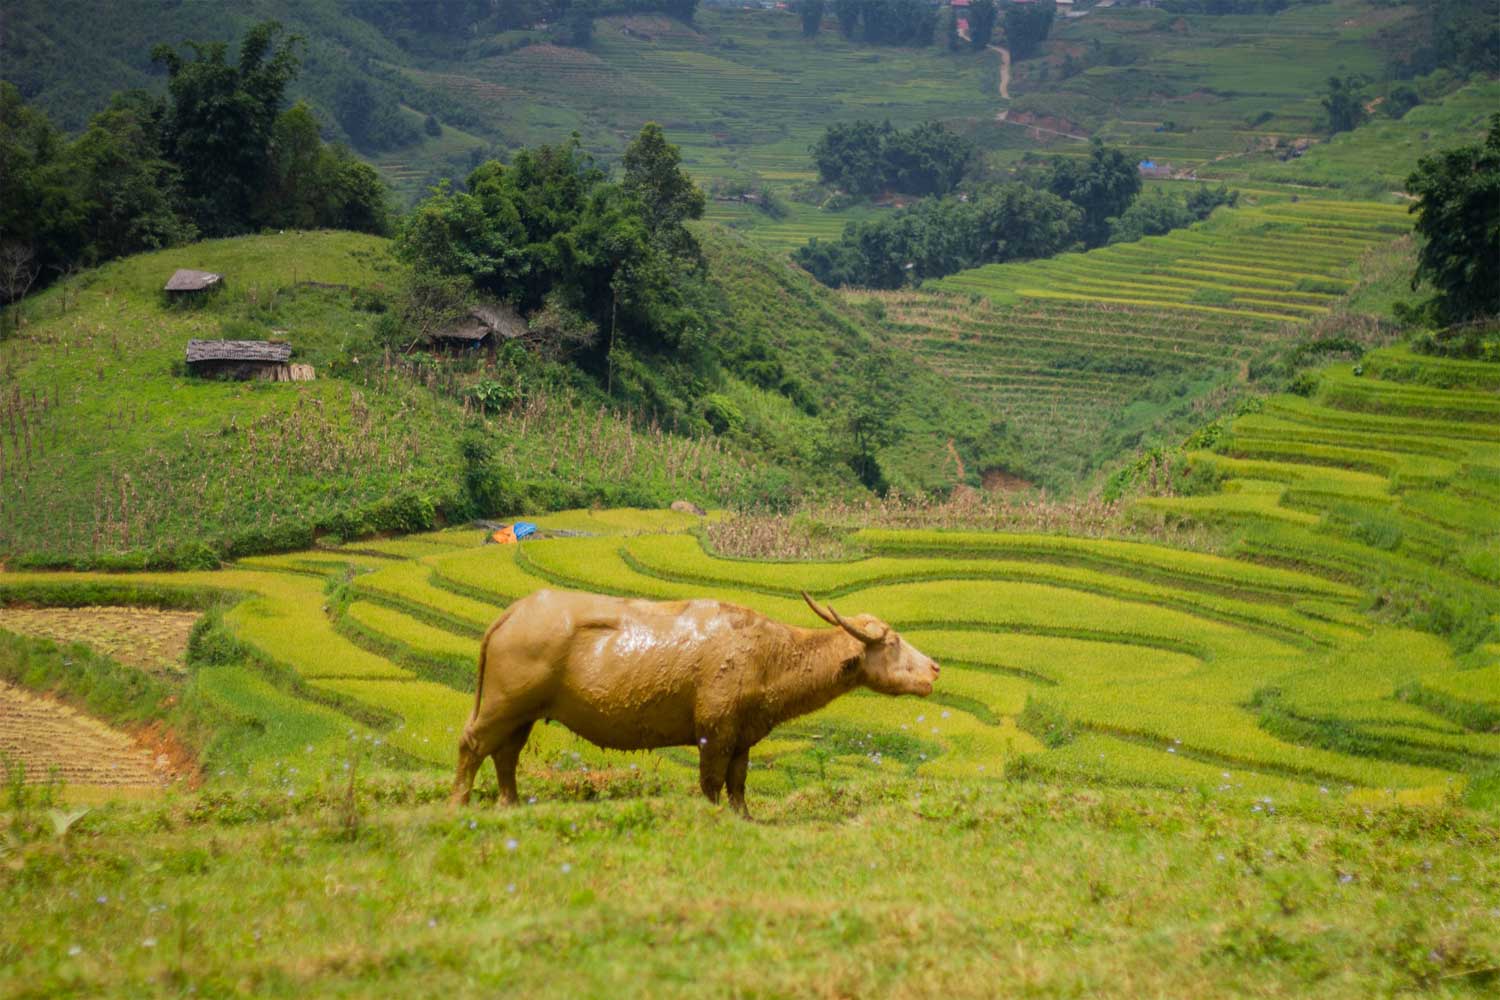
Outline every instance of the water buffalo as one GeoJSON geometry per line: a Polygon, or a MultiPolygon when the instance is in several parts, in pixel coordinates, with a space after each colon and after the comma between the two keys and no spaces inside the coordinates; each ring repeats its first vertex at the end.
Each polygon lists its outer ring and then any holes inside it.
{"type": "Polygon", "coordinates": [[[744,815],[749,750],[778,724],[820,708],[859,685],[889,695],[930,695],[940,667],[872,615],[843,618],[830,607],[821,608],[804,591],[803,598],[832,629],[808,629],[779,623],[744,607],[712,600],[658,602],[543,589],[513,604],[487,631],[480,650],[475,706],[462,734],[451,802],[467,803],[477,771],[486,757],[494,759],[502,804],[517,802],[517,761],[536,720],[554,720],[601,747],[630,750],[698,745],[701,791],[715,803],[727,781],[730,806],[744,815]]]}

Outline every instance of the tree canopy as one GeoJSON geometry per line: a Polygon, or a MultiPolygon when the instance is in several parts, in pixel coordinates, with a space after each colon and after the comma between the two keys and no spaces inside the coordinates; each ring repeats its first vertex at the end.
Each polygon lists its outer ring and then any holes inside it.
{"type": "Polygon", "coordinates": [[[1500,113],[1490,117],[1488,133],[1483,144],[1459,147],[1424,157],[1406,183],[1407,190],[1418,198],[1411,210],[1417,215],[1416,230],[1423,238],[1413,285],[1425,280],[1435,288],[1436,296],[1427,304],[1432,320],[1448,325],[1500,314],[1500,113]]]}
{"type": "Polygon", "coordinates": [[[1013,182],[987,189],[966,202],[951,198],[925,200],[880,220],[848,225],[838,241],[813,240],[794,254],[794,259],[824,284],[892,289],[991,262],[1050,256],[1075,243],[1082,214],[1077,207],[1052,194],[1013,182]]]}
{"type": "Polygon", "coordinates": [[[397,253],[421,274],[461,278],[486,295],[510,301],[527,313],[562,307],[586,318],[605,336],[585,347],[578,358],[586,367],[603,368],[615,341],[646,351],[672,350],[691,355],[700,345],[704,332],[701,316],[690,307],[701,286],[703,263],[698,246],[683,224],[704,214],[704,197],[680,167],[680,155],[656,123],[648,123],[626,149],[623,180],[613,182],[582,148],[577,136],[564,143],[522,149],[509,164],[489,160],[471,172],[461,193],[442,186],[417,206],[398,237],[397,253]]]}
{"type": "Polygon", "coordinates": [[[1023,60],[1035,55],[1049,34],[1055,18],[1056,6],[1054,0],[1037,0],[1037,2],[1023,4],[1007,3],[1004,8],[1003,21],[1006,42],[1013,59],[1023,60]]]}
{"type": "Polygon", "coordinates": [[[831,126],[810,150],[822,181],[856,195],[866,196],[888,190],[917,195],[944,194],[957,187],[974,155],[973,143],[947,130],[940,122],[925,122],[905,131],[895,130],[889,122],[882,124],[860,120],[831,126]]]}
{"type": "Polygon", "coordinates": [[[1122,215],[1129,207],[1141,189],[1142,182],[1136,163],[1119,149],[1108,147],[1097,139],[1093,142],[1088,160],[1055,157],[1046,169],[1043,180],[1044,186],[1054,194],[1075,204],[1084,212],[1080,235],[1089,247],[1104,245],[1110,238],[1110,221],[1122,215]]]}

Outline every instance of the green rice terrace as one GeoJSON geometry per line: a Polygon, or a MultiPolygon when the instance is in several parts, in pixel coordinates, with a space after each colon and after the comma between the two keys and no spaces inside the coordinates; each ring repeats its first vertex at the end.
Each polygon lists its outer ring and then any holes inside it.
{"type": "MultiPolygon", "coordinates": [[[[816,775],[894,772],[984,781],[1019,773],[1065,781],[1198,788],[1212,796],[1283,801],[1330,796],[1358,801],[1436,802],[1463,795],[1469,775],[1500,758],[1500,647],[1493,630],[1500,607],[1500,542],[1492,514],[1500,493],[1500,366],[1425,360],[1392,349],[1370,355],[1361,374],[1330,368],[1312,397],[1274,397],[1189,455],[1223,481],[1218,493],[1139,499],[1136,514],[1229,525],[1234,539],[1222,556],[1146,544],[1037,535],[865,529],[849,537],[859,559],[791,564],[728,558],[710,552],[692,514],[622,510],[540,515],[543,538],[514,546],[481,545],[482,532],[461,529],[243,561],[213,573],[96,575],[10,573],[0,582],[8,599],[45,602],[47,590],[177,588],[241,595],[223,615],[229,634],[312,696],[281,741],[320,756],[342,753],[348,728],[325,705],[346,706],[414,766],[446,768],[472,697],[476,641],[505,605],[539,587],[554,586],[665,599],[710,595],[798,624],[816,624],[798,590],[883,617],[946,667],[932,704],[857,694],[775,734],[754,763],[760,795],[789,791],[816,775]],[[1452,387],[1431,387],[1438,371],[1452,387]]],[[[528,766],[622,775],[639,765],[687,781],[695,760],[690,751],[667,751],[645,759],[599,751],[554,726],[538,738],[528,766]]],[[[254,670],[214,667],[198,674],[205,691],[226,704],[276,693],[254,670]]],[[[256,772],[278,765],[270,759],[243,764],[256,772]]]]}
{"type": "Polygon", "coordinates": [[[1303,335],[1305,328],[1338,315],[1369,272],[1371,257],[1390,252],[1411,224],[1405,208],[1393,204],[1323,200],[1266,201],[1260,205],[1216,212],[1208,221],[1162,236],[1031,262],[988,265],[926,283],[921,290],[890,292],[850,291],[846,299],[880,303],[892,341],[967,388],[972,397],[1004,414],[1051,452],[1084,454],[1106,432],[1136,434],[1161,416],[1166,404],[1192,401],[1242,377],[1256,358],[1303,335]],[[1163,377],[1173,384],[1163,393],[1163,377]]]}

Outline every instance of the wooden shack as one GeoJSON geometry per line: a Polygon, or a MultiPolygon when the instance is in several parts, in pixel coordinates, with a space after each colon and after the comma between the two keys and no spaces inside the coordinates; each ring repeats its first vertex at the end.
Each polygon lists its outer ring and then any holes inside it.
{"type": "Polygon", "coordinates": [[[190,269],[177,269],[165,285],[164,290],[170,299],[180,300],[202,296],[222,286],[223,280],[222,276],[216,273],[190,269]]]}
{"type": "Polygon", "coordinates": [[[451,350],[471,350],[494,346],[497,342],[522,338],[528,333],[527,321],[512,307],[501,302],[472,307],[459,322],[435,332],[428,337],[428,344],[433,348],[451,350]]]}
{"type": "Polygon", "coordinates": [[[292,345],[280,341],[202,340],[189,340],[186,352],[186,361],[189,372],[198,377],[240,380],[297,381],[310,381],[316,376],[311,365],[290,363],[292,345]]]}

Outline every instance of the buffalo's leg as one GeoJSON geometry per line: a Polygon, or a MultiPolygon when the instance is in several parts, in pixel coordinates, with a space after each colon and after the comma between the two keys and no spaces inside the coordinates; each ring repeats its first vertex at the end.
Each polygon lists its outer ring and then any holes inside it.
{"type": "Polygon", "coordinates": [[[516,772],[520,756],[534,723],[527,722],[514,729],[511,733],[496,749],[491,755],[496,772],[499,789],[499,803],[503,805],[516,805],[519,800],[516,779],[516,772]]]}
{"type": "Polygon", "coordinates": [[[700,744],[700,787],[704,795],[712,802],[717,804],[729,770],[731,754],[728,748],[710,742],[700,744]]]}
{"type": "Polygon", "coordinates": [[[748,819],[749,815],[745,800],[746,781],[749,763],[749,747],[736,750],[729,762],[727,776],[727,786],[728,800],[731,807],[742,816],[748,819]]]}
{"type": "Polygon", "coordinates": [[[468,803],[475,777],[484,760],[485,756],[470,730],[467,725],[459,743],[457,769],[449,800],[451,805],[463,805],[468,803]]]}

